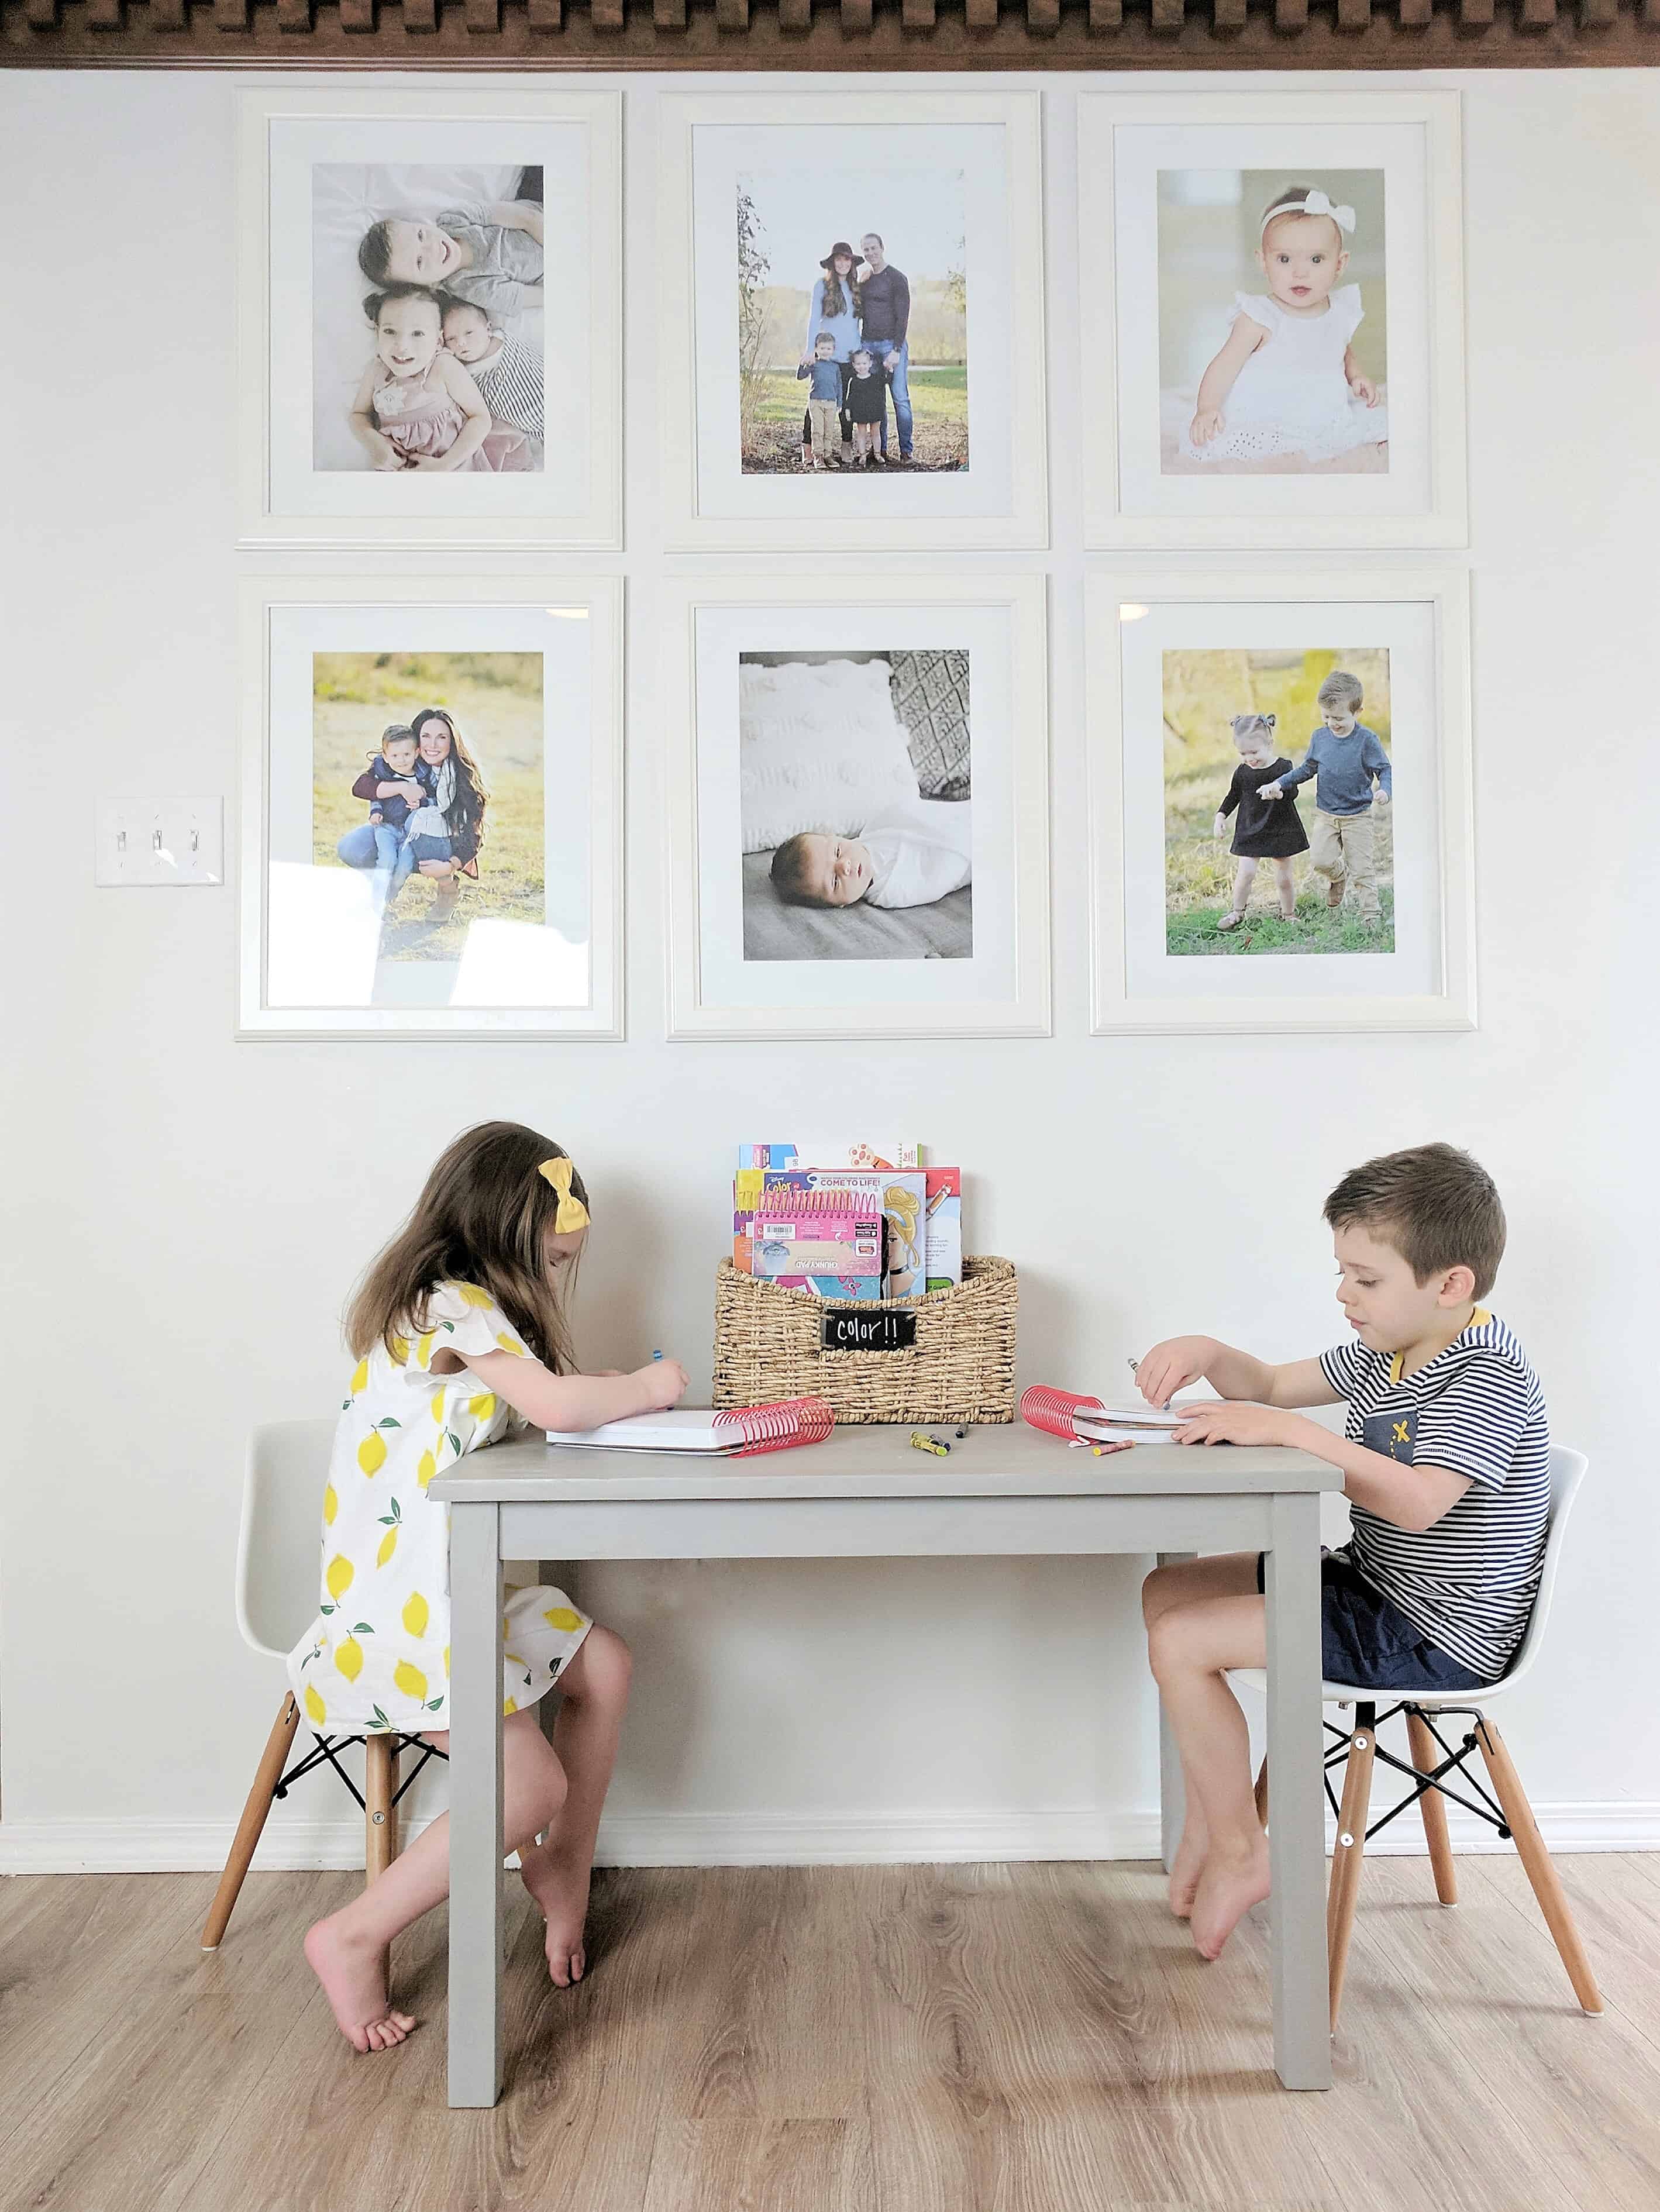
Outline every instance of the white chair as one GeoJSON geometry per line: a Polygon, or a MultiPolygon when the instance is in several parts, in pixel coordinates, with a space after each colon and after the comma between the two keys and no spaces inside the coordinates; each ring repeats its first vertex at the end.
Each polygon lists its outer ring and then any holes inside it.
{"type": "MultiPolygon", "coordinates": [[[[245,1476],[236,1577],[237,1619],[243,1638],[255,1651],[283,1661],[317,1612],[320,1504],[334,1433],[332,1420],[272,1423],[256,1429],[251,1437],[245,1476]]],[[[374,1879],[398,1853],[396,1804],[429,1758],[444,1755],[419,1740],[397,1735],[314,1736],[315,1747],[284,1771],[301,1715],[292,1692],[287,1690],[265,1748],[201,1938],[204,1952],[219,1948],[274,1799],[283,1797],[293,1782],[325,1763],[334,1768],[365,1814],[367,1879],[374,1879]],[[360,1793],[337,1754],[360,1742],[365,1748],[365,1787],[360,1793]],[[423,1755],[400,1787],[398,1778],[398,1754],[410,1743],[423,1755]]]]}
{"type": "MultiPolygon", "coordinates": [[[[1497,1682],[1470,1691],[1394,1690],[1323,1682],[1323,1698],[1356,1713],[1353,1729],[1323,1723],[1335,1742],[1325,1755],[1325,1768],[1346,1767],[1341,1804],[1328,1779],[1325,1790],[1339,1821],[1327,1903],[1330,2021],[1336,2027],[1365,1843],[1414,1802],[1420,1807],[1439,1902],[1456,1905],[1457,1889],[1443,1799],[1450,1799],[1514,1843],[1581,2007],[1588,2014],[1601,2015],[1603,2002],[1562,1888],[1511,1757],[1487,1711],[1492,1703],[1517,1686],[1535,1663],[1548,1618],[1568,1515],[1588,1466],[1584,1455],[1559,1448],[1551,1453],[1549,1519],[1541,1583],[1527,1631],[1507,1673],[1497,1682]],[[1373,1761],[1378,1759],[1413,1780],[1414,1790],[1368,1828],[1373,1761]],[[1377,1726],[1398,1713],[1407,1719],[1411,1765],[1377,1747],[1377,1726]],[[1455,1747],[1436,1726],[1436,1716],[1466,1715],[1474,1724],[1455,1747]],[[1481,1753],[1492,1791],[1463,1770],[1475,1751],[1481,1753]],[[1454,1773],[1475,1797],[1447,1785],[1454,1773]]],[[[1266,1692],[1267,1674],[1261,1669],[1232,1670],[1229,1680],[1266,1692]]],[[[1258,1816],[1268,1819],[1268,1778],[1265,1758],[1256,1784],[1258,1816]]]]}

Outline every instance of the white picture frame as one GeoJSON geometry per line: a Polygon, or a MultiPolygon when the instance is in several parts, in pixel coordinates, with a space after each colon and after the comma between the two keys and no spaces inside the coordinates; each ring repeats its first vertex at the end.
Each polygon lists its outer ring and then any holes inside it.
{"type": "MultiPolygon", "coordinates": [[[[1040,549],[1049,543],[1045,415],[1042,102],[1037,92],[867,92],[838,81],[833,103],[806,92],[665,93],[658,98],[660,360],[666,544],[672,550],[759,550],[866,552],[879,532],[881,550],[1040,549]],[[968,465],[958,471],[747,472],[739,422],[737,181],[752,173],[804,175],[815,133],[824,134],[825,160],[844,160],[871,174],[870,190],[825,190],[826,229],[840,235],[889,219],[882,213],[936,173],[962,179],[968,465]],[[885,197],[880,163],[892,165],[885,197]]],[[[809,294],[815,270],[805,251],[772,274],[809,294]]],[[[884,231],[895,265],[905,264],[904,216],[898,232],[884,231]]]]}
{"type": "MultiPolygon", "coordinates": [[[[623,541],[621,95],[544,77],[504,92],[456,87],[428,92],[364,80],[348,88],[261,89],[239,94],[239,543],[252,548],[620,550],[623,541]],[[362,315],[362,298],[376,289],[353,265],[349,240],[335,240],[321,197],[326,180],[361,174],[415,188],[410,170],[483,193],[530,160],[546,169],[546,217],[556,224],[559,311],[534,310],[531,342],[542,352],[547,434],[532,473],[376,473],[349,451],[351,378],[371,362],[374,333],[362,315]]],[[[352,200],[343,185],[336,222],[348,222],[352,200]]]]}
{"type": "Polygon", "coordinates": [[[1049,784],[1045,579],[1035,574],[917,575],[914,565],[886,562],[849,574],[763,571],[671,580],[659,588],[669,800],[666,814],[671,1038],[787,1039],[1039,1036],[1050,1033],[1048,860],[1049,784]],[[792,958],[751,949],[752,885],[743,872],[750,782],[740,790],[740,672],[744,660],[854,662],[947,651],[966,659],[973,729],[972,945],[923,952],[920,936],[896,955],[792,958]]]}
{"type": "MultiPolygon", "coordinates": [[[[239,589],[242,696],[239,1038],[620,1038],[623,1034],[623,579],[591,574],[415,574],[404,569],[247,575],[239,589]],[[492,794],[475,883],[461,884],[455,920],[464,926],[453,958],[441,933],[394,972],[367,865],[334,866],[334,816],[350,822],[369,807],[342,798],[348,773],[375,751],[387,711],[376,697],[344,691],[353,721],[331,750],[350,763],[325,780],[319,757],[324,653],[367,664],[415,655],[432,708],[464,731],[492,794]],[[442,680],[443,662],[479,655],[540,654],[536,705],[522,710],[532,770],[495,751],[442,680]],[[508,792],[524,790],[516,844],[508,792]]],[[[417,718],[408,682],[393,719],[417,718]]]]}
{"type": "MultiPolygon", "coordinates": [[[[1117,564],[1092,563],[1085,577],[1093,1034],[1467,1030],[1476,1026],[1475,876],[1472,818],[1468,577],[1462,569],[1326,567],[1152,575],[1117,564]],[[1391,661],[1396,796],[1390,814],[1393,889],[1387,951],[1199,960],[1170,951],[1165,843],[1164,656],[1173,650],[1298,652],[1320,644],[1347,650],[1365,643],[1382,647],[1391,661]],[[1152,731],[1149,744],[1126,736],[1152,731]]],[[[1308,732],[1281,729],[1279,750],[1292,759],[1304,752],[1308,732]]]]}
{"type": "MultiPolygon", "coordinates": [[[[1089,550],[1438,549],[1468,544],[1461,107],[1457,92],[1431,89],[1371,91],[1345,85],[1310,92],[1084,92],[1078,97],[1080,325],[1087,389],[1100,399],[1085,409],[1085,539],[1089,550]],[[1326,172],[1382,172],[1388,344],[1387,463],[1380,474],[1180,472],[1170,445],[1175,393],[1164,392],[1163,287],[1177,282],[1159,245],[1161,173],[1262,178],[1310,181],[1326,172]]],[[[1224,337],[1237,267],[1216,268],[1213,337],[1224,337]]]]}

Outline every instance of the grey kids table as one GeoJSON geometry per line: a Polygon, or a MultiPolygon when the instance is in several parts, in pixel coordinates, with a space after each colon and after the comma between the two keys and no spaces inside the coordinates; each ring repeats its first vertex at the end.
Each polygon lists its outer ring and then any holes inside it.
{"type": "MultiPolygon", "coordinates": [[[[431,1494],[451,1504],[451,1869],[448,2102],[458,2108],[494,2106],[502,2085],[502,1562],[508,1559],[628,1560],[1190,1553],[1261,1548],[1268,1556],[1268,1741],[1273,1772],[1271,1943],[1274,2068],[1287,2089],[1327,2089],[1331,2082],[1326,1968],[1319,1594],[1319,1496],[1341,1483],[1337,1470],[1296,1449],[1146,1446],[1098,1458],[1020,1425],[978,1428],[946,1460],[910,1449],[905,1427],[848,1427],[817,1446],[741,1460],[550,1447],[538,1437],[479,1451],[433,1481],[431,1494]]],[[[1166,1736],[1160,1765],[1167,1864],[1181,1821],[1180,1772],[1166,1736]]]]}

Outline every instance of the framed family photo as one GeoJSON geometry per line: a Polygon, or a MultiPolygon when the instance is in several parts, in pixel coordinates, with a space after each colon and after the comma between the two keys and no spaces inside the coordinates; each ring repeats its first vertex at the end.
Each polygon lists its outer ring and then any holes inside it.
{"type": "Polygon", "coordinates": [[[621,1035],[621,580],[343,575],[246,580],[240,609],[245,681],[240,1035],[374,1036],[547,1035],[613,1038],[621,1035]]]}
{"type": "Polygon", "coordinates": [[[838,83],[835,95],[664,94],[660,100],[659,290],[666,528],[677,549],[766,547],[826,550],[1037,547],[1047,544],[1040,98],[1036,93],[867,94],[838,83]]]}
{"type": "Polygon", "coordinates": [[[1086,544],[1164,548],[1414,547],[1467,543],[1459,96],[1444,91],[1276,93],[1265,88],[1242,94],[1085,93],[1079,98],[1081,325],[1085,362],[1086,544]]]}
{"type": "Polygon", "coordinates": [[[240,356],[242,543],[273,546],[621,546],[621,113],[617,94],[558,88],[432,93],[374,87],[240,94],[240,356]]]}
{"type": "Polygon", "coordinates": [[[1094,968],[1095,1031],[1468,1030],[1475,1021],[1467,587],[1462,572],[1347,571],[1316,566],[1292,574],[1163,577],[1096,571],[1086,578],[1094,968]]]}
{"type": "Polygon", "coordinates": [[[727,575],[666,585],[661,599],[670,730],[671,1034],[674,1036],[795,1038],[1046,1035],[1049,1026],[1047,866],[1048,793],[1044,580],[1041,576],[922,577],[891,562],[861,574],[727,575]]]}

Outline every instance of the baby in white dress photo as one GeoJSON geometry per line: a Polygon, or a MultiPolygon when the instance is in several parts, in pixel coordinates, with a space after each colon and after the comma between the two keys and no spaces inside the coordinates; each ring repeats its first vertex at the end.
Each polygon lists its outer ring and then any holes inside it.
{"type": "Polygon", "coordinates": [[[930,904],[970,883],[972,866],[971,801],[917,799],[891,805],[873,815],[855,837],[817,831],[800,832],[778,846],[771,863],[771,879],[782,897],[794,903],[840,908],[863,902],[878,908],[901,908],[930,904]]]}
{"type": "Polygon", "coordinates": [[[1362,372],[1351,343],[1365,313],[1359,284],[1340,283],[1348,262],[1356,213],[1316,187],[1286,186],[1262,214],[1256,260],[1268,283],[1265,295],[1237,293],[1228,337],[1202,374],[1193,416],[1177,442],[1181,463],[1362,471],[1387,467],[1388,416],[1381,385],[1362,372]]]}

